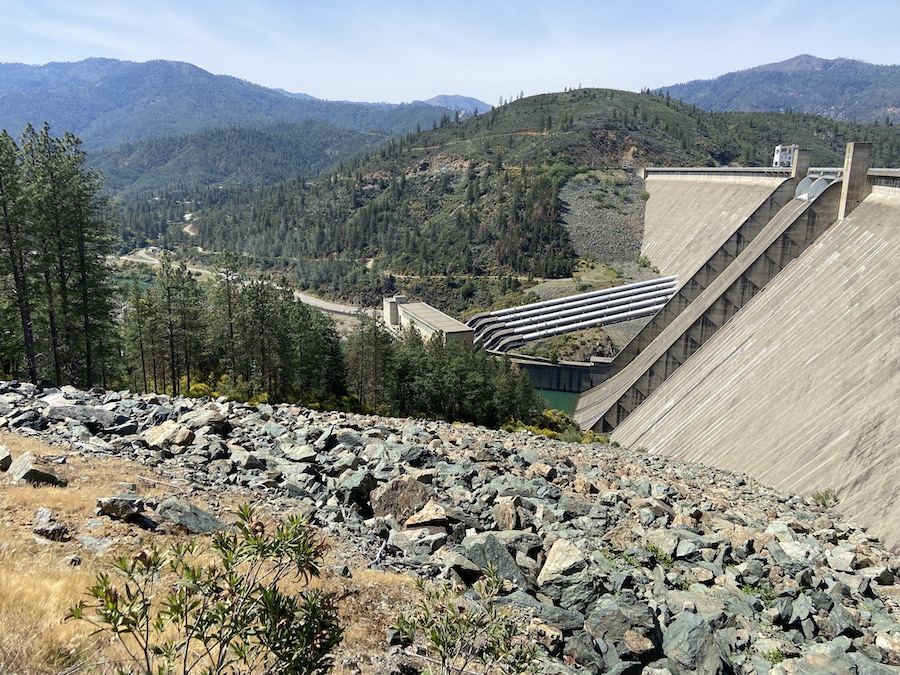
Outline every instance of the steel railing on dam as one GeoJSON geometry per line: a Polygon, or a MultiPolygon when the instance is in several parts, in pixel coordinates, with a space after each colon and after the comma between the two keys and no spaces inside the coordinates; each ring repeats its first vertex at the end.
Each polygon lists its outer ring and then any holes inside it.
{"type": "Polygon", "coordinates": [[[632,319],[650,316],[660,309],[676,290],[677,277],[672,276],[564,297],[476,315],[469,320],[468,324],[475,332],[474,344],[481,344],[486,350],[503,352],[531,341],[600,325],[607,325],[632,319]]]}

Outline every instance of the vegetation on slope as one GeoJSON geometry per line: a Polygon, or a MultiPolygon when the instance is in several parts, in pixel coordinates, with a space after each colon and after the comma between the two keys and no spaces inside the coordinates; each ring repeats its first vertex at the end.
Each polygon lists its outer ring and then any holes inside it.
{"type": "Polygon", "coordinates": [[[726,74],[710,80],[698,80],[666,87],[658,90],[703,109],[715,111],[787,112],[791,111],[809,113],[843,121],[886,122],[896,120],[899,113],[897,93],[900,88],[900,65],[875,65],[856,60],[840,58],[831,60],[802,55],[785,61],[726,74]]]}
{"type": "MultiPolygon", "coordinates": [[[[310,289],[367,304],[376,304],[382,295],[403,289],[450,311],[459,311],[459,295],[465,307],[484,307],[497,299],[499,286],[514,278],[570,276],[577,257],[592,254],[582,246],[577,255],[562,221],[565,207],[559,192],[576,176],[582,177],[597,169],[667,165],[769,165],[774,144],[794,142],[811,149],[815,165],[840,165],[846,141],[873,141],[876,165],[894,164],[900,150],[900,136],[893,126],[842,123],[810,115],[762,113],[711,113],[657,94],[586,89],[521,99],[469,120],[444,118],[436,128],[409,134],[343,165],[319,179],[298,178],[254,191],[209,189],[187,196],[198,227],[196,238],[171,228],[159,239],[165,200],[124,203],[132,239],[171,245],[200,245],[204,250],[233,250],[260,267],[280,269],[310,289]]],[[[633,200],[628,191],[617,187],[602,199],[633,200]]]]}
{"type": "Polygon", "coordinates": [[[166,192],[173,195],[189,189],[193,193],[209,188],[238,187],[249,189],[270,185],[299,176],[313,176],[388,140],[388,134],[352,131],[313,121],[259,128],[245,127],[216,128],[180,136],[149,139],[91,153],[88,161],[106,177],[106,188],[121,198],[166,192]]]}

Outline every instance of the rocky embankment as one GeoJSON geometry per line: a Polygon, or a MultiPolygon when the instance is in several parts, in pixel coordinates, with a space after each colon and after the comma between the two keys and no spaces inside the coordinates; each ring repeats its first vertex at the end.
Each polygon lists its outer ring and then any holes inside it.
{"type": "Polygon", "coordinates": [[[583,179],[570,181],[561,189],[560,198],[563,203],[562,219],[577,254],[582,257],[593,256],[598,260],[617,267],[634,262],[641,249],[645,206],[641,193],[645,188],[644,181],[633,174],[623,174],[624,185],[612,186],[597,180],[583,179]]]}
{"type": "MultiPolygon", "coordinates": [[[[0,428],[42,438],[69,453],[122,456],[153,468],[167,481],[189,484],[201,507],[203,497],[233,491],[257,495],[273,510],[303,510],[315,524],[367,556],[371,566],[470,584],[491,561],[509,582],[504,600],[546,651],[539,672],[556,674],[597,673],[671,674],[900,673],[899,560],[836,513],[730,473],[606,445],[567,444],[526,433],[507,433],[460,425],[312,411],[296,406],[262,406],[110,392],[39,391],[30,385],[0,382],[0,428]]],[[[53,468],[28,455],[10,457],[0,449],[0,465],[9,480],[53,480],[53,468]]],[[[402,648],[385,646],[385,672],[404,673],[402,648]]]]}

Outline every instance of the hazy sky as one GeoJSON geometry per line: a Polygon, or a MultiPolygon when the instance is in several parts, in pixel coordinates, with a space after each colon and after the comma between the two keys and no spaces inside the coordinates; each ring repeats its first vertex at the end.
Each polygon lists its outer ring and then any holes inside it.
{"type": "Polygon", "coordinates": [[[189,62],[215,74],[231,75],[259,84],[328,99],[403,102],[444,94],[465,94],[495,105],[500,98],[557,91],[581,85],[634,90],[706,78],[807,53],[825,58],[848,57],[883,64],[900,64],[900,46],[895,35],[900,22],[900,0],[758,0],[752,2],[729,0],[443,0],[258,0],[242,2],[231,0],[0,0],[3,34],[0,44],[0,62],[39,64],[55,61],[74,61],[96,56],[135,61],[162,59],[189,62]]]}

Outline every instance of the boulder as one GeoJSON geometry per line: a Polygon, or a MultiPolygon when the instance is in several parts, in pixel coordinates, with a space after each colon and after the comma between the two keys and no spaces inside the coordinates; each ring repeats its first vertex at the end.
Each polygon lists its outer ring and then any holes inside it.
{"type": "Polygon", "coordinates": [[[547,554],[546,560],[537,579],[538,585],[542,587],[551,583],[557,582],[560,577],[570,577],[583,570],[587,564],[587,559],[580,549],[569,541],[561,538],[554,542],[547,554]]]}
{"type": "Polygon", "coordinates": [[[225,436],[229,434],[233,427],[230,421],[217,410],[210,408],[203,408],[187,412],[179,417],[178,422],[194,432],[206,426],[214,434],[225,436]]]}
{"type": "Polygon", "coordinates": [[[195,435],[190,429],[172,420],[166,420],[160,424],[144,431],[144,438],[148,444],[155,447],[164,448],[172,445],[181,446],[189,445],[194,439],[195,435]]]}
{"type": "Polygon", "coordinates": [[[186,530],[192,534],[198,534],[211,533],[224,529],[225,523],[209,513],[181,499],[174,497],[169,497],[160,503],[155,510],[158,517],[186,530]]]}
{"type": "Polygon", "coordinates": [[[408,474],[404,474],[389,481],[373,490],[369,496],[372,510],[375,516],[383,516],[392,515],[399,521],[404,521],[422,508],[428,499],[428,491],[425,485],[408,474]]]}
{"type": "Polygon", "coordinates": [[[601,648],[604,660],[609,668],[617,667],[621,662],[647,664],[661,657],[662,635],[659,624],[651,608],[631,591],[624,591],[619,596],[608,595],[599,599],[585,620],[584,628],[601,648]]]}
{"type": "Polygon", "coordinates": [[[90,432],[95,434],[103,429],[121,424],[127,420],[123,417],[105,409],[87,405],[50,405],[44,411],[44,417],[55,421],[76,420],[85,426],[90,432]]]}
{"type": "Polygon", "coordinates": [[[8,474],[10,483],[15,485],[25,483],[29,484],[48,485],[64,487],[68,484],[67,480],[58,476],[49,469],[49,464],[30,452],[25,452],[14,460],[9,467],[8,474]]]}
{"type": "Polygon", "coordinates": [[[712,628],[709,623],[692,612],[684,611],[665,629],[662,646],[665,656],[678,664],[684,674],[709,675],[718,675],[731,671],[721,647],[717,642],[712,628]]]}
{"type": "Polygon", "coordinates": [[[144,510],[145,504],[143,498],[135,494],[121,494],[111,497],[99,498],[97,501],[97,508],[99,513],[115,519],[125,519],[130,518],[139,514],[144,510]]]}
{"type": "Polygon", "coordinates": [[[475,541],[468,544],[463,543],[461,553],[484,571],[490,563],[495,567],[499,576],[510,581],[520,589],[528,589],[528,584],[527,580],[506,547],[494,536],[489,535],[480,541],[475,541]]]}
{"type": "Polygon", "coordinates": [[[344,505],[357,505],[361,513],[371,516],[370,495],[377,485],[376,479],[367,469],[361,469],[352,472],[343,479],[336,488],[336,494],[344,505]]]}
{"type": "Polygon", "coordinates": [[[33,519],[32,532],[41,537],[55,541],[61,541],[68,538],[69,534],[69,528],[64,524],[58,521],[54,518],[50,509],[46,507],[39,507],[36,511],[33,519]]]}
{"type": "Polygon", "coordinates": [[[405,521],[404,526],[408,528],[427,526],[446,526],[449,520],[446,508],[433,499],[431,499],[405,521]]]}

